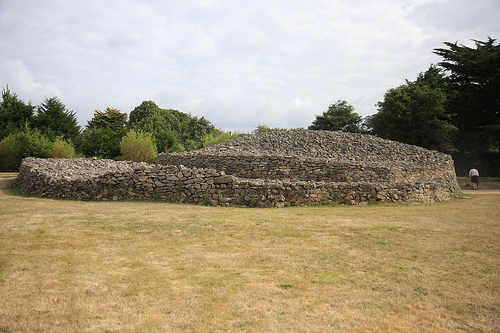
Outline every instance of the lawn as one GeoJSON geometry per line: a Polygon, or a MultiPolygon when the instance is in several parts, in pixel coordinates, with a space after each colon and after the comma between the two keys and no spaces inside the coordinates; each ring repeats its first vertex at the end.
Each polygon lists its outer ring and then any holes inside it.
{"type": "Polygon", "coordinates": [[[500,332],[500,193],[473,193],[454,201],[431,204],[387,204],[362,206],[318,207],[296,207],[277,209],[210,207],[152,202],[85,202],[36,198],[19,195],[8,186],[14,176],[2,174],[0,178],[0,332],[500,332]]]}

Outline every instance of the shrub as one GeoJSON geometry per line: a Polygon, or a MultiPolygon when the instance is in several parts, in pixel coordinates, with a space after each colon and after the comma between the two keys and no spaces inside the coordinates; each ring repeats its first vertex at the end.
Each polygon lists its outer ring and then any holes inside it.
{"type": "Polygon", "coordinates": [[[16,169],[17,153],[15,137],[12,133],[0,141],[0,171],[4,172],[9,171],[15,171],[16,169]]]}
{"type": "Polygon", "coordinates": [[[143,162],[154,163],[157,157],[157,149],[151,134],[140,131],[130,130],[128,134],[124,136],[121,142],[121,152],[123,156],[127,159],[137,162],[143,162]]]}
{"type": "Polygon", "coordinates": [[[75,153],[75,150],[73,146],[61,137],[57,137],[54,142],[52,150],[49,156],[55,158],[70,158],[74,157],[75,153]]]}
{"type": "Polygon", "coordinates": [[[49,157],[51,150],[52,150],[53,142],[38,130],[32,130],[26,127],[23,131],[19,132],[16,136],[16,145],[21,158],[28,157],[36,157],[45,158],[49,157]]]}
{"type": "Polygon", "coordinates": [[[45,158],[49,157],[53,147],[53,143],[46,136],[42,135],[40,131],[31,129],[26,127],[21,131],[15,134],[11,134],[2,140],[0,144],[0,156],[2,157],[0,166],[2,171],[18,171],[22,159],[26,157],[36,157],[45,158]]]}

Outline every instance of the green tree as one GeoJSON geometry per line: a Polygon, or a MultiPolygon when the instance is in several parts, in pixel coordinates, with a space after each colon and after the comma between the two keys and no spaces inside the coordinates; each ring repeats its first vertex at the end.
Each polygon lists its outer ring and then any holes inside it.
{"type": "MultiPolygon", "coordinates": [[[[449,74],[449,81],[456,93],[449,105],[450,112],[455,113],[454,125],[460,130],[455,142],[459,152],[453,156],[461,164],[465,164],[462,169],[469,167],[474,164],[481,162],[483,168],[489,171],[485,173],[498,174],[500,143],[500,43],[489,37],[487,41],[475,41],[475,47],[468,47],[457,43],[445,42],[446,48],[438,48],[433,51],[445,59],[438,64],[449,74]]],[[[459,173],[467,172],[463,170],[459,173]]]]}
{"type": "Polygon", "coordinates": [[[127,123],[127,119],[128,117],[127,113],[121,113],[119,109],[113,108],[108,106],[105,111],[95,110],[92,120],[89,121],[87,125],[87,129],[102,128],[108,128],[112,130],[119,131],[124,129],[127,123]]]}
{"type": "Polygon", "coordinates": [[[350,105],[344,100],[340,100],[329,106],[328,110],[321,115],[316,115],[316,118],[308,129],[313,130],[341,130],[345,132],[359,133],[363,132],[362,127],[362,117],[356,113],[354,107],[350,105]]]}
{"type": "Polygon", "coordinates": [[[203,138],[213,132],[215,128],[208,120],[203,117],[199,118],[173,109],[161,109],[153,101],[144,101],[130,113],[129,128],[151,133],[156,143],[159,152],[188,150],[201,148],[203,138]]]}
{"type": "Polygon", "coordinates": [[[450,152],[454,150],[453,141],[453,136],[456,132],[456,127],[451,123],[452,115],[447,110],[446,105],[447,95],[444,74],[432,65],[426,73],[420,73],[416,81],[412,82],[407,80],[405,84],[387,91],[382,102],[377,103],[378,113],[368,118],[366,123],[371,129],[372,133],[380,137],[444,152],[450,152]]]}
{"type": "Polygon", "coordinates": [[[41,131],[52,140],[54,140],[58,137],[61,136],[70,141],[75,142],[80,134],[80,127],[78,126],[75,112],[67,110],[65,105],[56,97],[52,97],[50,98],[46,98],[37,109],[37,113],[33,118],[33,126],[41,131]]]}
{"type": "Polygon", "coordinates": [[[157,106],[157,104],[150,100],[148,101],[144,101],[132,111],[130,113],[129,123],[132,124],[136,123],[142,120],[143,119],[150,117],[159,113],[161,109],[157,106]]]}
{"type": "Polygon", "coordinates": [[[89,129],[84,131],[82,135],[82,141],[79,149],[86,157],[97,157],[109,159],[120,157],[120,145],[122,138],[126,133],[126,129],[117,130],[107,127],[101,127],[99,128],[89,129]]]}
{"type": "Polygon", "coordinates": [[[179,128],[180,126],[179,120],[171,113],[171,110],[164,110],[157,107],[155,103],[151,101],[143,102],[143,103],[132,111],[130,115],[129,128],[145,132],[152,133],[154,141],[159,152],[178,151],[183,150],[178,143],[177,136],[177,132],[172,128],[179,128]]]}
{"type": "Polygon", "coordinates": [[[34,112],[34,107],[29,103],[27,104],[20,100],[16,94],[11,93],[10,89],[7,87],[2,90],[2,101],[0,104],[0,140],[10,134],[22,130],[25,125],[31,122],[34,112]]]}

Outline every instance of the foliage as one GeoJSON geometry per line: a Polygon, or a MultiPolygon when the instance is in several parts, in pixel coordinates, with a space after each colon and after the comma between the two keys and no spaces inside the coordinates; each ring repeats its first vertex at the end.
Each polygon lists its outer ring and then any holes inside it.
{"type": "Polygon", "coordinates": [[[452,115],[447,111],[446,106],[447,95],[444,90],[445,86],[445,80],[441,71],[432,65],[428,71],[419,75],[416,81],[412,82],[408,81],[399,87],[391,89],[384,95],[384,101],[378,103],[378,113],[368,118],[367,125],[372,129],[372,133],[380,137],[449,153],[454,149],[452,141],[456,128],[451,122],[452,115]]]}
{"type": "Polygon", "coordinates": [[[75,155],[75,149],[71,143],[70,143],[63,138],[64,137],[58,136],[53,143],[53,146],[51,151],[49,155],[49,157],[56,158],[73,158],[75,155]]]}
{"type": "Polygon", "coordinates": [[[179,121],[167,110],[160,109],[153,101],[144,101],[131,112],[129,124],[129,128],[139,130],[146,132],[152,133],[158,152],[178,151],[185,150],[178,142],[175,131],[172,128],[179,128],[179,121]]]}
{"type": "Polygon", "coordinates": [[[1,171],[17,171],[23,158],[28,157],[35,157],[46,158],[50,156],[53,146],[52,142],[38,130],[31,129],[26,125],[22,130],[14,134],[10,134],[0,142],[0,157],[1,155],[0,168],[1,171]]]}
{"type": "Polygon", "coordinates": [[[459,157],[471,161],[477,161],[484,158],[486,154],[493,154],[491,158],[496,161],[498,171],[498,164],[500,145],[500,43],[489,37],[487,41],[475,41],[475,49],[456,43],[445,42],[446,48],[435,49],[434,53],[443,57],[445,61],[438,63],[449,75],[449,81],[452,88],[456,91],[456,95],[449,105],[450,111],[457,115],[454,119],[454,123],[460,130],[456,140],[456,145],[461,153],[459,157]]]}
{"type": "Polygon", "coordinates": [[[152,163],[156,160],[157,154],[156,146],[152,137],[151,133],[147,133],[140,131],[130,130],[127,135],[123,137],[120,145],[122,154],[127,160],[131,160],[137,162],[145,162],[152,163]]]}
{"type": "Polygon", "coordinates": [[[67,110],[65,105],[56,97],[51,97],[44,100],[41,105],[37,107],[37,113],[33,118],[33,126],[41,131],[50,139],[55,140],[59,135],[67,139],[67,140],[76,141],[80,133],[80,128],[77,123],[75,112],[67,110]]]}
{"type": "Polygon", "coordinates": [[[150,100],[148,101],[143,101],[139,106],[135,107],[133,111],[130,112],[130,116],[129,120],[130,124],[133,124],[138,122],[142,120],[143,119],[147,118],[156,114],[160,111],[160,109],[157,105],[157,104],[150,100]]]}
{"type": "Polygon", "coordinates": [[[203,137],[213,132],[215,128],[210,122],[203,117],[199,118],[173,109],[161,109],[153,101],[144,101],[132,111],[130,115],[129,128],[152,133],[159,152],[178,151],[186,149],[188,150],[201,148],[203,137]]]}
{"type": "Polygon", "coordinates": [[[20,100],[16,94],[11,93],[9,88],[7,87],[2,90],[2,101],[0,104],[0,140],[12,133],[20,131],[25,125],[30,123],[34,113],[34,107],[29,103],[27,104],[20,100]]]}
{"type": "Polygon", "coordinates": [[[2,172],[17,171],[20,162],[17,157],[16,139],[14,134],[11,134],[4,138],[0,142],[0,171],[2,172]]]}
{"type": "Polygon", "coordinates": [[[111,159],[120,156],[120,145],[122,138],[126,133],[126,129],[116,130],[110,127],[100,127],[92,129],[87,129],[82,136],[82,141],[79,149],[86,157],[97,157],[111,159]]]}
{"type": "Polygon", "coordinates": [[[95,110],[95,114],[93,116],[92,120],[88,122],[87,129],[102,128],[108,128],[115,131],[119,131],[125,128],[127,121],[128,116],[127,113],[121,113],[119,109],[113,108],[108,106],[104,112],[100,110],[95,110]]]}
{"type": "Polygon", "coordinates": [[[217,129],[215,131],[207,135],[202,138],[202,146],[205,147],[222,143],[228,141],[233,140],[246,135],[246,134],[235,132],[227,132],[217,129]]]}
{"type": "Polygon", "coordinates": [[[359,133],[363,132],[362,125],[362,117],[353,110],[355,110],[353,106],[348,104],[345,100],[340,100],[329,106],[328,110],[321,115],[316,115],[316,118],[309,127],[310,130],[341,130],[345,132],[359,133]]]}

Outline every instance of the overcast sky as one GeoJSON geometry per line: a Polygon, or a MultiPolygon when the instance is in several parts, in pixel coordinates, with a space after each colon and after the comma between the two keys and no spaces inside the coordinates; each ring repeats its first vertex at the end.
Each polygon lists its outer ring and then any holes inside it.
{"type": "Polygon", "coordinates": [[[160,108],[171,108],[207,119],[218,128],[229,131],[250,132],[258,125],[287,128],[307,127],[335,101],[346,100],[363,117],[377,112],[375,104],[383,99],[385,91],[405,83],[405,79],[415,80],[417,75],[442,59],[431,52],[448,41],[473,46],[471,39],[486,41],[488,36],[500,39],[500,0],[244,0],[0,0],[0,87],[7,86],[24,101],[37,105],[46,97],[58,96],[69,110],[75,111],[80,125],[85,126],[97,109],[104,110],[108,105],[129,113],[144,100],[153,100],[160,108]]]}

